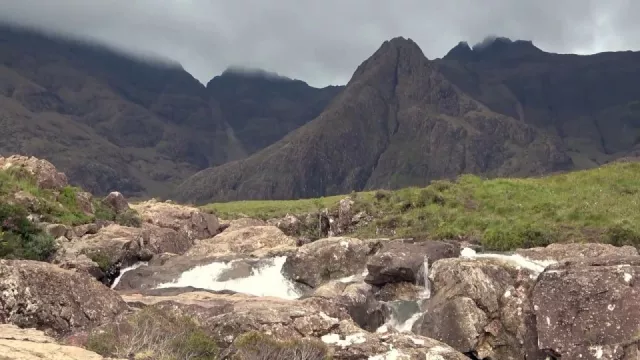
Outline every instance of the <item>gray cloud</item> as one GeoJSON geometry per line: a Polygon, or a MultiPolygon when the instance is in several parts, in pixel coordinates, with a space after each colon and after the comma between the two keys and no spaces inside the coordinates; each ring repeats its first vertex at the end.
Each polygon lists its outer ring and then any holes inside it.
{"type": "Polygon", "coordinates": [[[537,46],[547,51],[590,53],[608,50],[638,49],[640,45],[640,23],[635,20],[640,13],[640,2],[632,0],[448,0],[327,0],[321,1],[273,0],[0,0],[0,20],[40,27],[65,34],[94,39],[129,51],[158,54],[178,61],[197,78],[205,83],[230,65],[257,67],[306,81],[315,86],[346,83],[356,67],[376,50],[383,41],[396,36],[410,37],[418,43],[429,58],[441,57],[460,41],[478,42],[488,35],[506,36],[515,39],[533,40],[537,46]]]}

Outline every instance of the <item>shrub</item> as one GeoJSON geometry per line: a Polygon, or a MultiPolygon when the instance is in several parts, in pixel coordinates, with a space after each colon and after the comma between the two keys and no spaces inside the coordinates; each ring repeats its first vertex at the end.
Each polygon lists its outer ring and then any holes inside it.
{"type": "Polygon", "coordinates": [[[418,195],[416,202],[416,207],[424,207],[433,204],[443,205],[445,203],[445,199],[443,195],[434,187],[431,186],[421,190],[418,195]]]}
{"type": "Polygon", "coordinates": [[[106,330],[92,332],[89,336],[87,344],[88,349],[106,357],[112,357],[127,358],[133,356],[134,359],[173,360],[213,360],[217,358],[218,349],[214,340],[189,317],[175,315],[153,307],[146,307],[131,317],[128,322],[117,324],[106,330]]]}
{"type": "Polygon", "coordinates": [[[326,360],[330,359],[329,351],[326,345],[317,339],[302,339],[278,340],[268,335],[256,332],[249,332],[238,337],[234,343],[234,345],[237,351],[235,355],[234,359],[239,360],[266,360],[277,359],[300,360],[326,360]]]}
{"type": "Polygon", "coordinates": [[[24,259],[41,261],[45,261],[56,251],[57,247],[54,239],[45,233],[28,219],[26,210],[21,207],[14,205],[0,202],[0,258],[17,259],[24,259]]]}
{"type": "Polygon", "coordinates": [[[136,211],[132,209],[128,209],[128,210],[121,214],[117,214],[115,217],[115,222],[120,225],[124,226],[133,227],[142,227],[142,221],[139,215],[136,211]]]}
{"type": "Polygon", "coordinates": [[[392,194],[392,192],[387,190],[378,190],[377,192],[376,190],[374,197],[376,200],[377,201],[387,201],[391,198],[392,194]]]}
{"type": "Polygon", "coordinates": [[[640,233],[632,228],[628,223],[620,223],[611,226],[606,230],[605,235],[604,242],[617,246],[631,245],[636,247],[640,246],[640,233]]]}

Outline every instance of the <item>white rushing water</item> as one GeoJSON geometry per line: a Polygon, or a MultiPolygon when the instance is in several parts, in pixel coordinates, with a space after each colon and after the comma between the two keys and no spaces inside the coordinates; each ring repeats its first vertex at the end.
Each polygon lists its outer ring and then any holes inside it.
{"type": "Polygon", "coordinates": [[[113,290],[120,281],[123,275],[129,271],[136,269],[142,266],[147,266],[147,262],[140,262],[133,265],[120,270],[120,273],[111,286],[113,290]]]}
{"type": "Polygon", "coordinates": [[[292,282],[287,279],[282,275],[281,270],[286,260],[285,256],[275,258],[262,267],[254,269],[248,277],[232,279],[224,281],[217,280],[221,274],[232,268],[233,262],[226,263],[222,262],[214,262],[210,264],[196,267],[181,274],[180,278],[173,282],[158,285],[157,288],[187,287],[188,286],[216,291],[227,290],[258,296],[269,296],[287,299],[296,299],[300,296],[292,282]]]}
{"type": "Polygon", "coordinates": [[[472,249],[468,248],[464,248],[461,252],[460,256],[464,258],[492,258],[510,262],[514,264],[517,267],[524,268],[533,271],[536,275],[541,273],[548,266],[556,262],[552,260],[537,261],[526,258],[518,254],[512,254],[478,253],[472,249]]]}
{"type": "Polygon", "coordinates": [[[423,284],[424,289],[421,295],[425,299],[429,299],[431,296],[431,289],[429,277],[429,260],[427,256],[424,256],[423,269],[423,284]]]}

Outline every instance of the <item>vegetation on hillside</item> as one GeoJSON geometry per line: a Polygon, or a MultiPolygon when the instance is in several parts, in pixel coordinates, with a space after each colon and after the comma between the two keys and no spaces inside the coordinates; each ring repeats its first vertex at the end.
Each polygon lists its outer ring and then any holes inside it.
{"type": "MultiPolygon", "coordinates": [[[[381,191],[352,194],[357,208],[365,210],[376,220],[357,230],[357,236],[392,235],[398,237],[413,237],[421,239],[458,239],[477,240],[489,250],[506,251],[521,247],[541,246],[555,242],[574,242],[591,241],[640,246],[640,162],[617,162],[593,169],[535,178],[504,178],[485,180],[473,175],[462,175],[455,181],[435,181],[425,188],[408,188],[395,191],[381,191]]],[[[205,209],[230,218],[239,213],[256,218],[279,217],[286,213],[301,214],[313,210],[318,206],[333,207],[341,196],[321,199],[290,201],[250,201],[206,205],[205,209]]]]}
{"type": "Polygon", "coordinates": [[[55,240],[49,235],[45,233],[41,227],[28,218],[30,214],[37,215],[42,222],[69,225],[73,226],[90,223],[96,220],[110,220],[126,226],[141,226],[141,221],[138,215],[133,209],[121,214],[117,214],[110,208],[97,199],[90,200],[86,197],[84,206],[92,206],[94,210],[94,216],[83,209],[81,189],[71,186],[67,186],[58,191],[39,188],[36,179],[24,169],[18,167],[0,171],[0,258],[42,260],[47,260],[56,250],[55,240]]]}

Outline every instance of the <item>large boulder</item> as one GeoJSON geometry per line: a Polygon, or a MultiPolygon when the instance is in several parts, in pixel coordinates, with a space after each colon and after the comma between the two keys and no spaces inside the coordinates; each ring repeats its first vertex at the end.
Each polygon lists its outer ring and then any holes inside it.
{"type": "MultiPolygon", "coordinates": [[[[224,231],[232,231],[242,229],[247,227],[260,226],[268,226],[267,222],[263,221],[263,220],[245,217],[235,219],[227,222],[224,231]]],[[[222,221],[220,226],[223,226],[222,221]]]]}
{"type": "Polygon", "coordinates": [[[436,261],[442,259],[456,257],[460,254],[460,249],[459,245],[451,243],[436,241],[410,242],[403,240],[395,240],[386,242],[380,251],[368,259],[367,264],[368,275],[364,280],[371,285],[381,286],[388,283],[407,282],[415,283],[420,280],[424,282],[424,266],[426,259],[430,267],[436,261]]]}
{"type": "Polygon", "coordinates": [[[429,276],[433,283],[434,296],[424,306],[425,313],[416,321],[412,329],[415,333],[445,342],[461,352],[473,354],[480,359],[536,359],[540,355],[536,345],[535,320],[529,297],[530,291],[534,284],[537,273],[534,266],[526,266],[520,258],[457,258],[443,259],[434,263],[429,276]]]}
{"type": "Polygon", "coordinates": [[[0,359],[35,360],[106,360],[101,356],[93,352],[78,347],[62,345],[58,344],[54,339],[46,335],[41,331],[33,329],[22,329],[10,324],[0,324],[0,359]]]}
{"type": "Polygon", "coordinates": [[[640,358],[638,347],[640,340],[640,282],[636,280],[640,273],[640,256],[622,257],[618,255],[599,258],[590,258],[565,260],[548,268],[540,276],[534,289],[532,298],[536,319],[539,347],[559,356],[563,359],[608,360],[636,359],[640,358]]]}
{"type": "Polygon", "coordinates": [[[334,280],[360,273],[364,271],[368,257],[376,252],[381,246],[381,242],[377,240],[362,240],[354,238],[336,237],[322,239],[299,247],[295,253],[288,257],[283,267],[283,274],[292,280],[310,287],[315,288],[330,280],[334,280]]]}
{"type": "Polygon", "coordinates": [[[43,189],[60,190],[68,185],[68,179],[64,173],[57,171],[54,165],[48,161],[32,157],[17,155],[13,155],[8,157],[0,157],[0,169],[19,168],[26,171],[35,177],[38,187],[43,189]]]}
{"type": "Polygon", "coordinates": [[[236,254],[249,255],[259,257],[275,256],[292,252],[296,249],[296,240],[286,235],[278,228],[274,226],[248,226],[233,230],[227,229],[221,233],[212,238],[200,240],[186,253],[187,256],[204,257],[222,256],[232,254],[236,254]]]}
{"type": "Polygon", "coordinates": [[[118,315],[127,310],[127,306],[117,294],[86,274],[66,270],[51,264],[33,261],[9,260],[0,260],[0,323],[13,323],[20,327],[32,327],[44,331],[49,334],[64,334],[75,330],[98,325],[111,321],[118,315]]]}
{"type": "Polygon", "coordinates": [[[138,212],[144,222],[150,223],[159,227],[172,229],[176,231],[184,231],[190,240],[210,238],[218,234],[220,227],[218,219],[213,215],[192,207],[165,202],[161,202],[155,200],[151,200],[130,206],[138,212]]]}

